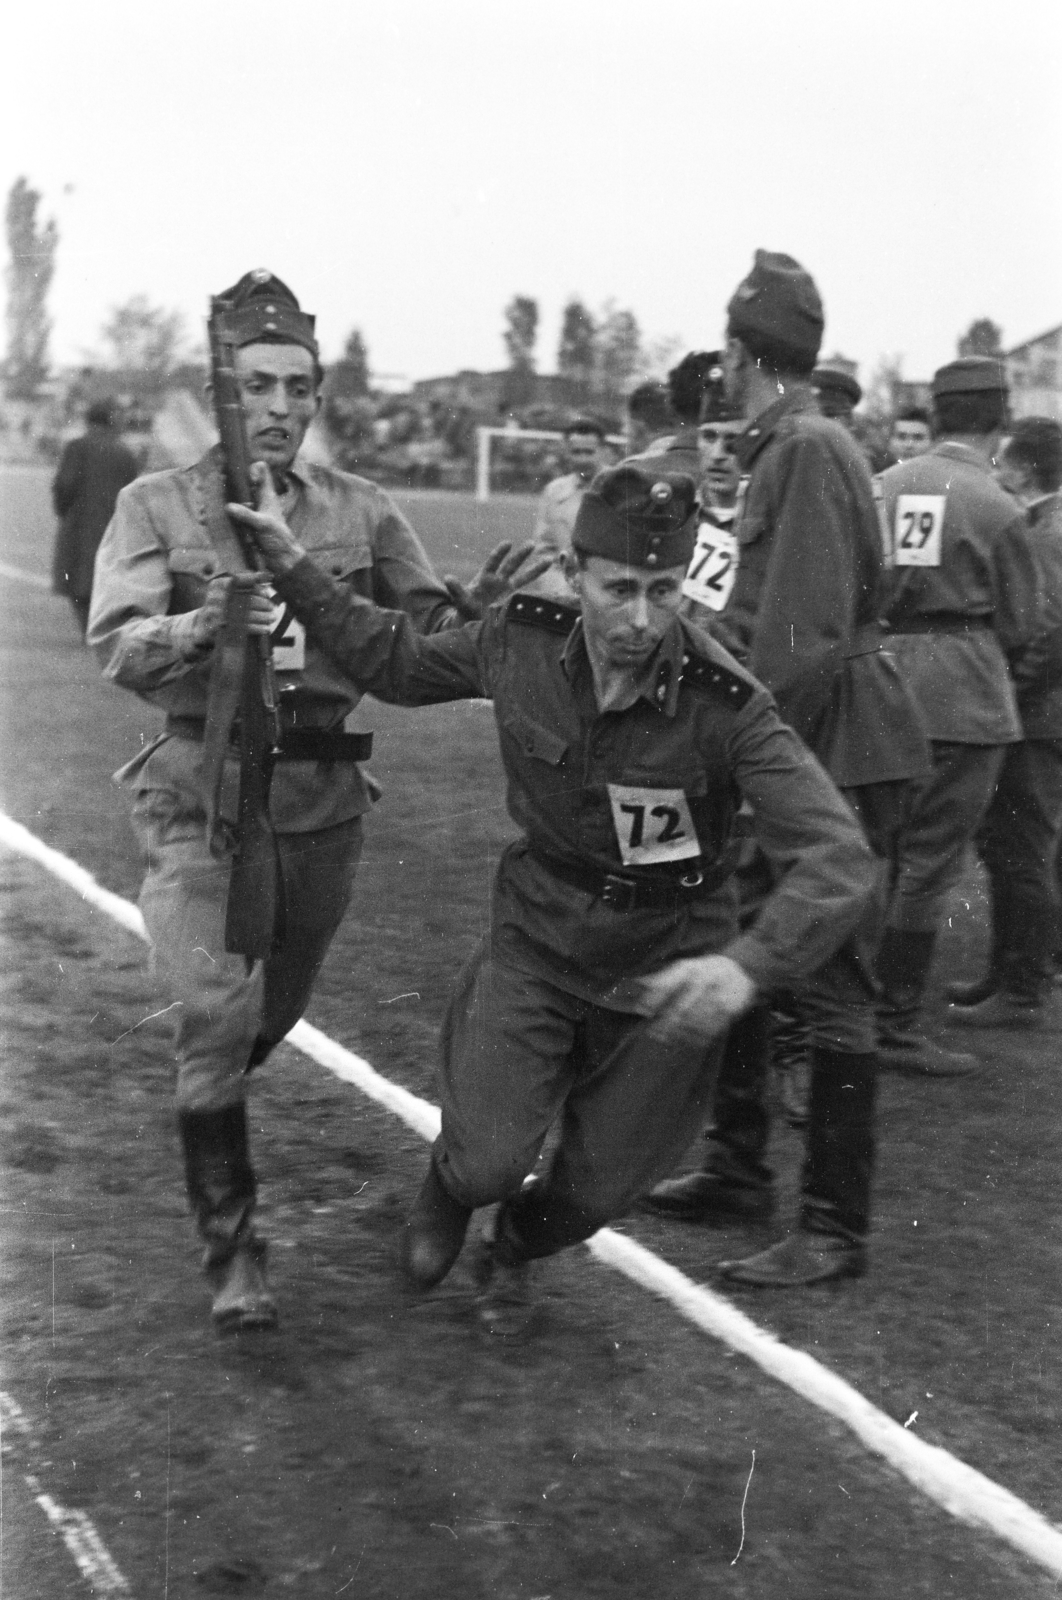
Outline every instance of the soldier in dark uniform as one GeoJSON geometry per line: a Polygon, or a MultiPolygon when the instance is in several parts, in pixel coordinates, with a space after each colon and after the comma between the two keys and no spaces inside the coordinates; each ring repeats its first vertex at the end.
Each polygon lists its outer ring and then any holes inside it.
{"type": "MultiPolygon", "coordinates": [[[[166,730],[116,776],[133,795],[133,819],[148,867],[139,900],[152,942],[156,975],[173,1014],[179,1126],[189,1199],[205,1249],[204,1268],[213,1293],[212,1316],[220,1331],[273,1325],[278,1315],[264,1275],[265,1245],[255,1231],[256,1179],[248,1149],[247,1078],[298,1020],[351,897],[371,791],[359,765],[366,740],[343,730],[361,696],[289,616],[258,595],[253,631],[274,634],[273,658],[279,688],[281,739],[269,803],[288,908],[284,940],[268,960],[251,962],[226,950],[224,933],[231,860],[214,854],[207,838],[204,732],[213,661],[234,566],[234,536],[225,512],[220,454],[214,449],[191,468],[150,474],[124,490],[98,554],[89,635],[107,677],[166,711],[166,730]]],[[[346,588],[398,606],[424,633],[452,627],[485,603],[510,589],[505,572],[525,551],[497,550],[470,589],[437,579],[412,528],[386,494],[362,478],[307,463],[298,452],[320,404],[321,371],[313,320],[286,286],[263,269],[246,274],[227,294],[238,319],[236,370],[251,457],[265,466],[301,539],[346,588]]]]}
{"type": "Polygon", "coordinates": [[[862,400],[862,390],[857,378],[844,366],[824,362],[815,367],[811,376],[812,388],[822,415],[840,422],[852,432],[854,407],[862,400]]]}
{"type": "Polygon", "coordinates": [[[492,696],[508,783],[508,806],[523,835],[503,855],[494,889],[490,933],[459,981],[442,1033],[442,1133],[404,1235],[403,1260],[409,1280],[423,1290],[442,1280],[461,1249],[473,1207],[501,1204],[476,1258],[488,1326],[500,1327],[509,1297],[522,1298],[527,1263],[583,1239],[624,1210],[674,1161],[709,1098],[714,1061],[704,1050],[762,989],[798,981],[821,963],[859,918],[873,883],[873,862],[854,819],[816,762],[779,718],[770,696],[721,649],[677,616],[695,530],[695,484],[684,476],[661,477],[630,464],[601,473],[579,507],[568,564],[583,612],[524,594],[448,637],[419,638],[404,618],[356,599],[307,559],[277,517],[246,513],[279,588],[316,641],[355,682],[384,699],[412,705],[480,695],[492,696]],[[739,933],[730,873],[734,812],[742,797],[750,803],[759,842],[776,870],[776,883],[749,927],[739,933]],[[523,1188],[550,1127],[560,1116],[561,1142],[542,1180],[523,1188]]]}
{"type": "Polygon", "coordinates": [[[881,1060],[884,1066],[910,1073],[954,1071],[975,1066],[972,1057],[944,1057],[927,1042],[920,1025],[921,1004],[947,897],[961,870],[963,856],[991,802],[1007,750],[1023,738],[1011,669],[1041,626],[1041,582],[1022,508],[992,480],[992,465],[1007,423],[1006,375],[1000,361],[968,356],[940,368],[933,380],[936,441],[931,451],[888,469],[880,479],[882,528],[890,553],[883,612],[898,666],[917,698],[932,742],[933,772],[919,790],[905,834],[878,967],[882,990],[881,1060]]]}
{"type": "Polygon", "coordinates": [[[981,1027],[1029,1028],[1043,1025],[1047,1017],[1059,931],[1059,898],[1054,866],[1062,836],[1062,494],[1062,424],[1048,417],[1025,417],[1014,424],[999,461],[999,482],[1025,509],[1029,533],[1044,582],[1044,631],[1016,664],[1015,681],[1023,740],[1007,747],[1000,778],[976,842],[991,884],[992,938],[989,965],[983,979],[950,988],[953,1021],[981,1027]]]}
{"type": "Polygon", "coordinates": [[[52,487],[53,506],[60,519],[53,556],[53,592],[69,598],[82,638],[86,634],[96,552],[113,513],[118,493],[136,478],[139,469],[131,451],[120,441],[115,428],[115,405],[107,399],[91,403],[86,412],[87,433],[65,445],[52,487]]]}
{"type": "MultiPolygon", "coordinates": [[[[824,326],[821,301],[811,277],[789,256],[758,251],[753,269],[730,301],[725,369],[728,394],[750,420],[733,447],[748,481],[736,529],[737,571],[721,622],[751,671],[775,693],[782,714],[822,762],[860,818],[884,876],[896,859],[911,781],[926,775],[930,760],[918,710],[886,652],[878,615],[883,552],[869,474],[860,450],[845,428],[819,414],[810,382],[824,326]]],[[[873,1160],[876,1047],[874,964],[881,923],[877,906],[858,932],[800,992],[799,1001],[808,1036],[811,1080],[801,1226],[778,1244],[745,1261],[722,1264],[721,1272],[737,1281],[776,1288],[854,1275],[864,1270],[873,1160]]],[[[768,1216],[773,1208],[772,1176],[764,1161],[768,1134],[766,1102],[768,1023],[763,1007],[733,1029],[717,1094],[704,1169],[657,1187],[648,1201],[654,1210],[691,1220],[768,1216]]]]}

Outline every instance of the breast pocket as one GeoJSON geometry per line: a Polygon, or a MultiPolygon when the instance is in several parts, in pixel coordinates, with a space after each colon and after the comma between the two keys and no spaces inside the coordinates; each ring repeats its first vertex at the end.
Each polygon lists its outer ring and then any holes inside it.
{"type": "Polygon", "coordinates": [[[343,544],[306,544],[305,549],[316,565],[334,579],[350,584],[359,595],[371,598],[372,582],[372,551],[366,546],[343,544]]]}
{"type": "Polygon", "coordinates": [[[501,724],[504,734],[515,743],[525,756],[541,761],[553,766],[559,766],[563,761],[568,749],[568,742],[555,732],[547,728],[519,710],[510,710],[503,716],[501,724]]]}
{"type": "Polygon", "coordinates": [[[172,547],[167,553],[167,563],[172,578],[171,615],[198,608],[203,602],[207,584],[223,572],[222,564],[211,546],[172,547]]]}

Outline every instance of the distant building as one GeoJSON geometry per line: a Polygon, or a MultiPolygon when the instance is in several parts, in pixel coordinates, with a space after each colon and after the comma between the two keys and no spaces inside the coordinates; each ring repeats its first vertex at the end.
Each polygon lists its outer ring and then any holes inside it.
{"type": "MultiPolygon", "coordinates": [[[[426,403],[440,403],[452,409],[464,408],[482,418],[502,419],[511,408],[509,403],[513,374],[508,368],[489,372],[464,370],[452,375],[414,381],[411,391],[416,400],[426,403]]],[[[561,374],[530,374],[530,394],[516,409],[521,413],[533,407],[543,407],[573,410],[609,408],[609,402],[616,398],[603,395],[589,398],[577,382],[561,374]]]]}
{"type": "Polygon", "coordinates": [[[1048,416],[1062,420],[1062,324],[1009,350],[1005,356],[1010,380],[1012,409],[1015,416],[1048,416]]]}

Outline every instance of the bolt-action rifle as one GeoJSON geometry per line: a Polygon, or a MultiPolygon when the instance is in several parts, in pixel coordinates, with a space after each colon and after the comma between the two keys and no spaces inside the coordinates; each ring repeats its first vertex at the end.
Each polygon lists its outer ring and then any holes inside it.
{"type": "MultiPolygon", "coordinates": [[[[273,765],[279,750],[279,713],[270,639],[248,633],[248,606],[264,565],[252,538],[243,526],[225,515],[227,549],[243,563],[230,585],[225,619],[215,642],[204,739],[209,841],[214,853],[233,851],[225,923],[225,949],[253,961],[274,953],[284,931],[284,897],[277,845],[268,810],[273,765]],[[224,763],[234,732],[239,734],[239,788],[234,832],[220,821],[220,800],[224,763]]],[[[251,461],[235,366],[235,348],[229,323],[230,303],[223,297],[213,297],[208,325],[214,408],[223,462],[224,500],[254,508],[256,499],[250,473],[251,461]]]]}

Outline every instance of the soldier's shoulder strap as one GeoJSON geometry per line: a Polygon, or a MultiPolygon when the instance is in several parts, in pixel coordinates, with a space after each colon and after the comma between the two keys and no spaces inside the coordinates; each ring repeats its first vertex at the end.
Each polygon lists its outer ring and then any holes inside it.
{"type": "Polygon", "coordinates": [[[710,657],[690,649],[688,643],[683,655],[679,681],[694,690],[715,697],[720,697],[735,710],[741,709],[755,692],[755,685],[742,675],[710,657]]]}
{"type": "Polygon", "coordinates": [[[578,609],[538,596],[518,592],[510,598],[506,607],[506,617],[508,621],[565,636],[571,632],[580,616],[578,609]]]}

